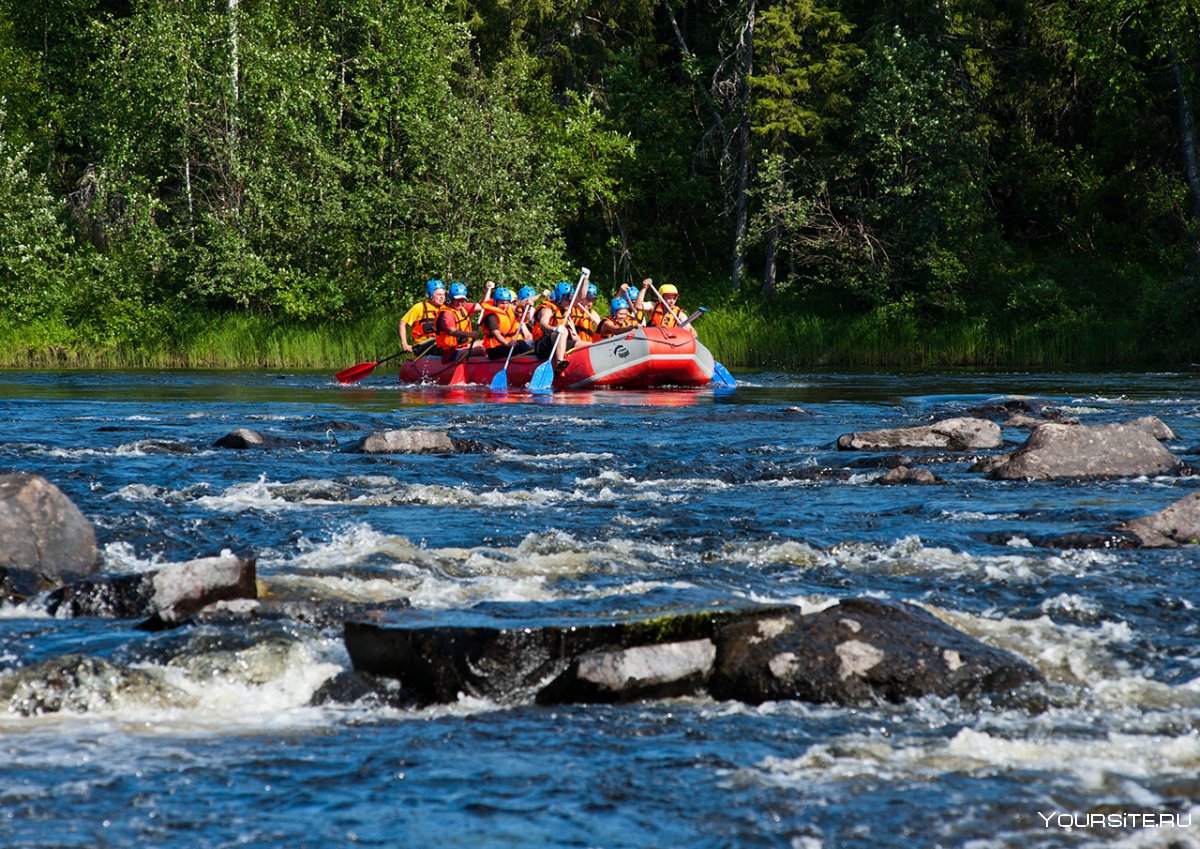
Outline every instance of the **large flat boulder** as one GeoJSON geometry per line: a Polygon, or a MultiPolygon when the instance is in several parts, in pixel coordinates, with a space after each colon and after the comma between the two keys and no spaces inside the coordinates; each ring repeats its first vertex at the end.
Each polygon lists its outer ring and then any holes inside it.
{"type": "Polygon", "coordinates": [[[509,703],[533,699],[540,703],[615,702],[705,694],[753,703],[779,698],[848,704],[882,700],[895,701],[927,695],[964,695],[1008,690],[1041,678],[1029,664],[949,627],[921,609],[903,604],[857,598],[808,616],[794,606],[706,609],[639,617],[522,614],[520,606],[502,614],[416,611],[345,623],[345,641],[355,672],[400,683],[393,700],[405,704],[446,703],[465,695],[509,703]]]}
{"type": "Polygon", "coordinates": [[[943,420],[924,426],[858,432],[841,435],[837,441],[838,449],[845,450],[887,451],[919,448],[944,449],[959,451],[996,448],[1001,445],[1001,429],[996,423],[987,419],[972,417],[958,417],[943,420]]]}
{"type": "Polygon", "coordinates": [[[1142,423],[1088,426],[1047,423],[1035,428],[1022,446],[1010,454],[989,458],[972,468],[987,473],[990,478],[1000,480],[1101,479],[1175,474],[1183,468],[1183,463],[1161,444],[1152,431],[1142,423]]]}
{"type": "Polygon", "coordinates": [[[72,501],[53,484],[41,476],[27,473],[0,474],[0,596],[6,586],[9,593],[24,596],[94,573],[97,569],[99,555],[93,526],[72,501]]]}

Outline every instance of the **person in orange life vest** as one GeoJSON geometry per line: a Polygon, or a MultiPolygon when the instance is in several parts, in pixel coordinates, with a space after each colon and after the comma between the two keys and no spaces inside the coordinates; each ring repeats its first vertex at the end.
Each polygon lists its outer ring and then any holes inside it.
{"type": "Polygon", "coordinates": [[[640,326],[630,311],[628,301],[622,297],[616,297],[610,304],[610,315],[602,320],[598,327],[598,338],[605,339],[640,326]]]}
{"type": "Polygon", "coordinates": [[[493,302],[483,304],[484,311],[480,326],[483,333],[482,344],[490,360],[507,359],[510,349],[515,356],[526,353],[533,349],[532,336],[528,328],[522,320],[523,316],[515,311],[516,295],[512,290],[506,287],[496,289],[493,302]]]}
{"type": "Polygon", "coordinates": [[[595,341],[597,337],[596,331],[600,322],[600,316],[594,308],[594,304],[599,292],[596,284],[589,282],[584,290],[580,292],[571,315],[581,341],[585,343],[595,341]]]}
{"type": "MultiPolygon", "coordinates": [[[[481,334],[475,330],[471,315],[484,309],[481,304],[472,304],[467,301],[467,287],[464,283],[456,282],[451,284],[449,291],[450,302],[444,305],[438,312],[436,321],[437,343],[442,352],[443,362],[452,362],[460,356],[466,357],[477,351],[482,351],[481,334]]],[[[489,295],[493,284],[489,284],[485,298],[489,295]]]]}
{"type": "Polygon", "coordinates": [[[678,289],[672,284],[663,285],[658,291],[663,300],[649,307],[645,300],[645,294],[652,281],[648,277],[643,283],[636,302],[635,307],[638,311],[648,313],[648,324],[652,326],[669,327],[679,327],[687,321],[687,314],[677,305],[678,297],[678,289]]]}
{"type": "MultiPolygon", "coordinates": [[[[634,307],[639,297],[639,290],[637,286],[632,284],[622,284],[620,288],[620,297],[627,301],[630,317],[634,322],[640,325],[645,323],[644,318],[641,313],[634,307]]],[[[644,281],[643,288],[646,285],[644,281]]]]}
{"type": "MultiPolygon", "coordinates": [[[[539,304],[535,313],[532,335],[535,343],[535,353],[538,358],[545,360],[552,356],[558,336],[560,326],[567,335],[567,351],[579,344],[579,337],[567,323],[567,310],[575,290],[571,283],[563,281],[557,284],[552,294],[552,298],[543,301],[539,304]]],[[[555,363],[555,369],[559,368],[561,364],[555,363]]]]}
{"type": "Polygon", "coordinates": [[[398,329],[402,350],[407,353],[412,353],[414,344],[430,346],[436,336],[436,317],[446,299],[446,289],[441,280],[428,280],[427,285],[427,299],[412,306],[399,322],[398,329]],[[408,330],[412,328],[412,343],[408,338],[408,330]]]}

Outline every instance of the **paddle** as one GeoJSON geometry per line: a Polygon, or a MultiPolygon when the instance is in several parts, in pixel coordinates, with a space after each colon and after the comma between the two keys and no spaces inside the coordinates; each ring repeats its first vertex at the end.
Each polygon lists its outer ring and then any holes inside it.
{"type": "MultiPolygon", "coordinates": [[[[531,393],[546,393],[551,391],[551,386],[555,376],[553,369],[556,351],[552,351],[550,357],[536,368],[530,381],[528,388],[531,393]]],[[[570,321],[570,315],[581,288],[585,283],[590,274],[590,270],[583,266],[579,281],[576,286],[565,314],[565,320],[570,321]]],[[[564,324],[560,322],[558,326],[559,341],[563,342],[562,337],[565,332],[564,324]]]]}
{"type": "MultiPolygon", "coordinates": [[[[362,362],[336,373],[335,377],[341,384],[350,384],[368,376],[380,365],[409,353],[401,351],[377,361],[362,362]]],[[[412,353],[417,356],[425,353],[434,342],[424,343],[419,352],[415,348],[412,353]]]]}
{"type": "MultiPolygon", "coordinates": [[[[507,392],[508,385],[507,370],[513,354],[516,340],[510,341],[509,350],[503,367],[493,378],[489,387],[492,392],[502,393],[507,392]]],[[[518,330],[524,326],[533,305],[531,301],[526,307],[523,313],[518,326],[518,330]]]]}
{"type": "MultiPolygon", "coordinates": [[[[714,359],[713,365],[714,367],[712,381],[717,387],[733,389],[737,386],[737,382],[726,368],[714,359]]],[[[673,308],[666,305],[664,300],[651,280],[647,279],[646,281],[660,303],[673,311],[678,319],[678,312],[673,308]]],[[[681,326],[685,326],[696,316],[688,317],[681,326]]]]}

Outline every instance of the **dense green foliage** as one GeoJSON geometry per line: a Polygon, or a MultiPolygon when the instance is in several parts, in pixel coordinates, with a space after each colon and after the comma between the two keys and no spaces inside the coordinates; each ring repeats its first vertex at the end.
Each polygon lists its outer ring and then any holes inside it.
{"type": "Polygon", "coordinates": [[[398,313],[419,295],[427,278],[549,284],[586,264],[605,288],[646,276],[683,283],[685,307],[708,302],[713,348],[734,365],[1019,363],[1044,365],[1183,364],[1200,358],[1200,176],[1195,122],[1200,16],[1195,4],[1136,0],[1033,0],[1015,5],[921,0],[614,0],[577,4],[503,0],[0,0],[0,360],[11,363],[329,364],[385,352],[398,313]]]}

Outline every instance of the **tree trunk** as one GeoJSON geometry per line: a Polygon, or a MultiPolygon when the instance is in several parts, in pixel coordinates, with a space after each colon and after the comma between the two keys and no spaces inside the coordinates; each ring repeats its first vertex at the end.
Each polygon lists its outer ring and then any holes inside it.
{"type": "Polygon", "coordinates": [[[772,223],[767,235],[766,256],[763,278],[762,295],[769,300],[774,294],[776,288],[777,278],[778,239],[780,224],[778,216],[772,216],[772,223]]]}
{"type": "Polygon", "coordinates": [[[1200,236],[1196,233],[1200,227],[1200,162],[1197,155],[1196,128],[1195,119],[1187,94],[1182,68],[1173,44],[1169,48],[1169,55],[1176,88],[1179,116],[1181,143],[1184,159],[1184,169],[1190,189],[1192,202],[1193,229],[1191,241],[1192,255],[1192,274],[1200,268],[1200,236]]]}
{"type": "Polygon", "coordinates": [[[740,289],[745,265],[745,245],[748,227],[748,197],[751,147],[749,110],[750,102],[750,78],[753,68],[753,43],[756,9],[756,0],[749,0],[746,10],[746,22],[738,45],[743,60],[740,84],[740,117],[737,138],[737,176],[735,194],[735,230],[732,272],[732,287],[735,292],[740,289]]]}

